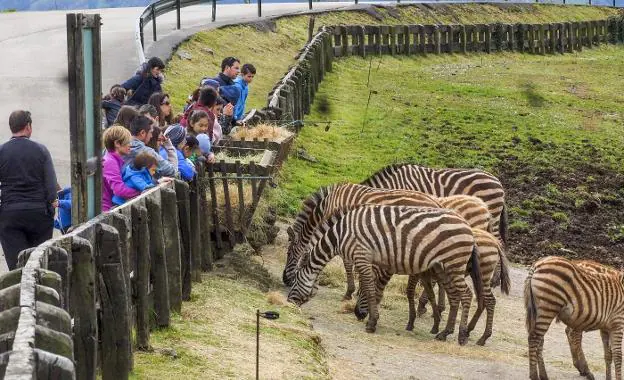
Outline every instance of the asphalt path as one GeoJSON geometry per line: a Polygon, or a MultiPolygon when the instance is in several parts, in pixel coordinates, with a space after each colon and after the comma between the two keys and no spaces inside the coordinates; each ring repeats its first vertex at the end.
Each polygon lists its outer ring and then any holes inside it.
{"type": "MultiPolygon", "coordinates": [[[[33,121],[33,139],[46,145],[50,151],[54,162],[59,184],[64,187],[70,185],[70,161],[67,72],[66,11],[50,11],[46,12],[21,12],[0,14],[0,143],[11,137],[7,118],[14,109],[31,110],[33,121]]],[[[104,93],[114,84],[122,82],[133,74],[140,64],[135,40],[136,20],[143,8],[117,8],[79,11],[73,13],[99,13],[102,18],[102,84],[104,93]]],[[[157,18],[158,43],[152,41],[152,24],[147,24],[145,31],[146,57],[154,55],[166,58],[171,54],[172,48],[189,36],[199,31],[225,25],[257,20],[257,4],[237,4],[233,5],[218,5],[217,10],[217,22],[211,22],[211,6],[202,5],[185,8],[181,10],[182,30],[175,29],[175,12],[157,18]]],[[[262,4],[263,19],[274,16],[307,11],[307,3],[274,4],[262,4]]],[[[345,3],[314,3],[315,11],[354,7],[345,3]]],[[[6,270],[4,258],[0,259],[0,274],[6,270]]]]}

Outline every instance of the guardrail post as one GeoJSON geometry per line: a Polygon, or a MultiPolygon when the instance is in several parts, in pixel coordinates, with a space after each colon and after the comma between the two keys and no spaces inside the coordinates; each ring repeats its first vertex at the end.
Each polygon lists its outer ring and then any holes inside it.
{"type": "Polygon", "coordinates": [[[181,29],[181,7],[180,0],[176,0],[176,4],[177,22],[177,28],[178,30],[181,29]]]}
{"type": "Polygon", "coordinates": [[[212,0],[212,21],[213,23],[216,19],[216,0],[212,0]]]}
{"type": "MultiPolygon", "coordinates": [[[[308,1],[309,5],[309,9],[312,10],[312,0],[310,0],[308,1]]],[[[614,4],[615,4],[615,0],[614,0],[614,4]]]]}
{"type": "Polygon", "coordinates": [[[157,33],[156,18],[155,7],[155,3],[151,5],[151,15],[152,19],[153,35],[153,41],[157,41],[157,33]]]}
{"type": "Polygon", "coordinates": [[[258,6],[258,16],[259,18],[262,17],[262,0],[257,0],[258,6]]]}

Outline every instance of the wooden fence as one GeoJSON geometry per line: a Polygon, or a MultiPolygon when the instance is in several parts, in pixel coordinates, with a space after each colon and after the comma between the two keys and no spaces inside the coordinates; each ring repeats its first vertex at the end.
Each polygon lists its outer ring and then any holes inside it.
{"type": "Polygon", "coordinates": [[[568,53],[607,43],[620,43],[624,41],[624,15],[604,20],[539,24],[505,24],[501,23],[468,25],[406,25],[386,26],[368,25],[332,26],[322,27],[300,53],[295,64],[276,85],[269,95],[267,106],[254,115],[254,120],[259,121],[265,119],[274,120],[278,118],[285,121],[302,120],[304,115],[309,113],[316,91],[326,72],[330,71],[334,57],[378,55],[384,54],[397,55],[415,55],[483,52],[488,53],[507,51],[540,54],[568,53]]]}
{"type": "Polygon", "coordinates": [[[127,379],[132,367],[132,352],[136,349],[149,349],[150,328],[169,326],[171,311],[181,312],[182,301],[190,299],[193,282],[201,281],[201,272],[212,269],[213,259],[221,257],[223,250],[242,240],[268,180],[274,169],[275,152],[262,150],[265,154],[259,165],[252,161],[248,164],[220,162],[215,164],[197,163],[198,175],[191,184],[178,180],[157,186],[110,212],[102,214],[79,226],[67,234],[47,241],[38,247],[21,252],[19,258],[19,268],[0,276],[0,379],[95,379],[99,369],[102,379],[127,379]],[[247,206],[241,196],[245,184],[250,182],[253,195],[247,206]],[[238,200],[229,191],[232,180],[238,190],[238,200]],[[233,222],[237,218],[243,227],[234,233],[233,222]],[[239,206],[238,210],[231,206],[235,200],[239,206]],[[225,240],[221,237],[223,230],[227,231],[225,240]]]}

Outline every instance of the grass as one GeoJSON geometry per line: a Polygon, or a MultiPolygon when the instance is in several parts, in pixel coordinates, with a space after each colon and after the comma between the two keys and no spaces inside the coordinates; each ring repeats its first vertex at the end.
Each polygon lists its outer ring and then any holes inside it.
{"type": "Polygon", "coordinates": [[[319,344],[319,337],[310,331],[309,323],[296,308],[275,301],[275,292],[267,293],[262,291],[275,284],[266,271],[251,258],[236,252],[225,270],[221,270],[203,275],[203,282],[194,284],[191,302],[184,302],[182,314],[173,316],[171,326],[166,329],[152,331],[151,342],[154,352],[135,352],[135,368],[131,378],[137,379],[150,378],[172,379],[189,378],[210,378],[253,379],[255,374],[255,309],[280,311],[280,319],[272,321],[263,319],[261,323],[261,373],[264,378],[326,378],[326,367],[324,353],[319,344]]]}
{"type": "Polygon", "coordinates": [[[17,11],[17,9],[10,8],[8,9],[0,9],[0,14],[5,13],[16,13],[17,11]]]}
{"type": "MultiPolygon", "coordinates": [[[[220,70],[220,62],[223,57],[234,55],[244,63],[251,62],[256,66],[258,73],[251,85],[247,109],[265,107],[268,93],[293,63],[297,52],[302,48],[307,39],[308,16],[298,16],[281,18],[275,21],[276,33],[249,25],[227,27],[198,33],[188,41],[180,45],[178,49],[191,53],[192,60],[181,59],[173,53],[171,61],[167,64],[165,90],[171,95],[174,109],[182,109],[189,94],[196,88],[201,78],[208,76],[214,77],[220,70]]],[[[377,9],[375,16],[364,12],[334,12],[317,15],[315,23],[316,27],[323,25],[352,24],[459,23],[518,22],[544,22],[604,19],[618,11],[604,7],[541,5],[508,5],[501,7],[494,5],[456,4],[452,5],[418,6],[401,6],[394,13],[382,8],[377,9]]]]}

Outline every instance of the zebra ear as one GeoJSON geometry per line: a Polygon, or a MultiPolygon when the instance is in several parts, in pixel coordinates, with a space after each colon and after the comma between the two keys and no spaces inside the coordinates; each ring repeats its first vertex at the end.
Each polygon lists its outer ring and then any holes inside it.
{"type": "Polygon", "coordinates": [[[287,229],[288,239],[289,241],[293,241],[294,239],[294,232],[293,228],[289,226],[287,229]]]}

